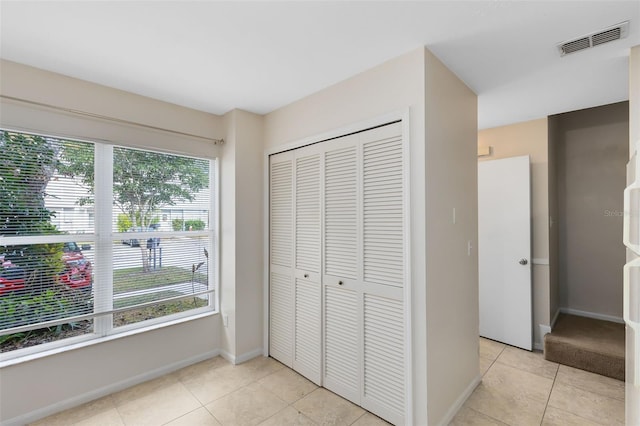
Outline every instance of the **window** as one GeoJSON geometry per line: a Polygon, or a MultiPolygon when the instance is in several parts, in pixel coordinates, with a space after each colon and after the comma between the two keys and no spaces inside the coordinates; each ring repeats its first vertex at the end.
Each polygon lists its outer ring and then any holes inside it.
{"type": "Polygon", "coordinates": [[[167,321],[213,311],[215,307],[216,248],[215,243],[215,160],[123,147],[97,142],[76,141],[9,131],[0,131],[0,351],[6,352],[46,343],[35,350],[100,337],[167,321]]]}

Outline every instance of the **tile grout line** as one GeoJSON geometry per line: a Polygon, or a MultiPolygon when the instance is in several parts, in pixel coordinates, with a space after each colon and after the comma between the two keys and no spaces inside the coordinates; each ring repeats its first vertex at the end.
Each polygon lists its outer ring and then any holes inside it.
{"type": "Polygon", "coordinates": [[[552,385],[548,395],[547,399],[541,420],[539,421],[541,426],[544,421],[544,420],[551,396],[554,390],[559,370],[559,364],[558,367],[555,372],[552,385]]]}
{"type": "Polygon", "coordinates": [[[110,394],[108,396],[111,400],[115,409],[118,414],[119,417],[122,424],[122,425],[127,426],[127,424],[124,419],[124,418],[121,413],[118,406],[117,405],[115,400],[113,397],[114,393],[110,394]]]}
{"type": "MultiPolygon", "coordinates": [[[[484,377],[494,365],[498,362],[498,358],[502,355],[507,346],[505,345],[495,358],[482,376],[484,379],[484,377]]],[[[482,412],[475,410],[474,410],[483,415],[484,415],[497,422],[502,423],[508,426],[506,423],[490,415],[482,413],[482,412]]]]}
{"type": "Polygon", "coordinates": [[[356,422],[368,413],[368,412],[366,409],[363,413],[352,422],[349,424],[352,425],[356,423],[356,422]]]}
{"type": "Polygon", "coordinates": [[[187,412],[177,417],[163,423],[162,424],[161,426],[166,426],[166,425],[190,414],[200,409],[200,408],[204,408],[202,405],[201,406],[196,408],[193,410],[187,412]]]}

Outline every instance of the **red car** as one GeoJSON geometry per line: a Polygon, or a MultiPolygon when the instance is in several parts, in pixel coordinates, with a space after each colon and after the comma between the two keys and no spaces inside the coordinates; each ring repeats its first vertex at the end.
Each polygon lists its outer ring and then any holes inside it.
{"type": "MultiPolygon", "coordinates": [[[[85,259],[78,245],[74,242],[64,243],[64,249],[62,257],[65,267],[63,271],[58,276],[59,282],[68,287],[90,291],[92,283],[92,267],[91,262],[85,259]]],[[[0,255],[0,260],[2,264],[0,271],[0,295],[10,291],[22,289],[25,287],[26,274],[24,270],[7,259],[2,255],[0,255]]]]}
{"type": "Polygon", "coordinates": [[[64,271],[59,276],[59,280],[64,284],[72,288],[90,290],[92,282],[92,267],[91,262],[85,259],[79,247],[74,241],[70,243],[65,243],[64,249],[64,253],[62,257],[65,267],[64,271]]]}
{"type": "Polygon", "coordinates": [[[23,289],[25,285],[25,274],[24,270],[14,265],[2,255],[0,255],[0,261],[2,264],[0,271],[0,295],[10,291],[23,289]]]}

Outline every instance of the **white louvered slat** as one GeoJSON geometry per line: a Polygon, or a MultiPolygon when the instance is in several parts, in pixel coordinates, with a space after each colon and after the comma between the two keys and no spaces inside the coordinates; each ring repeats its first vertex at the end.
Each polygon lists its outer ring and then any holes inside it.
{"type": "Polygon", "coordinates": [[[271,220],[271,263],[279,266],[291,267],[292,238],[292,163],[290,160],[271,164],[270,172],[271,178],[270,205],[271,210],[270,214],[271,220]]]}
{"type": "Polygon", "coordinates": [[[357,153],[355,145],[347,148],[330,151],[325,154],[325,237],[325,274],[346,278],[357,278],[357,219],[357,153]]]}
{"type": "Polygon", "coordinates": [[[309,379],[317,383],[321,383],[321,292],[319,283],[304,279],[296,279],[295,314],[295,344],[293,368],[309,379]]]}
{"type": "Polygon", "coordinates": [[[405,395],[404,358],[405,347],[404,342],[403,306],[401,301],[365,294],[364,299],[364,372],[363,405],[379,412],[391,413],[393,418],[401,419],[404,414],[405,395]]]}
{"type": "Polygon", "coordinates": [[[292,361],[293,343],[293,326],[294,324],[293,311],[291,307],[291,295],[292,287],[291,276],[272,272],[270,278],[270,355],[287,365],[291,365],[292,361]]]}
{"type": "Polygon", "coordinates": [[[320,216],[321,212],[320,199],[320,154],[309,156],[296,159],[296,181],[295,198],[296,218],[295,222],[296,268],[307,271],[318,272],[321,264],[320,255],[321,238],[320,231],[320,216]]]}
{"type": "Polygon", "coordinates": [[[403,154],[401,137],[365,143],[363,147],[363,273],[365,282],[402,287],[404,282],[404,235],[403,192],[403,154]]]}
{"type": "Polygon", "coordinates": [[[344,289],[332,287],[325,287],[324,338],[324,381],[326,386],[349,399],[356,399],[359,391],[360,375],[359,364],[360,360],[359,335],[359,330],[361,322],[358,317],[358,296],[356,292],[344,289]]]}

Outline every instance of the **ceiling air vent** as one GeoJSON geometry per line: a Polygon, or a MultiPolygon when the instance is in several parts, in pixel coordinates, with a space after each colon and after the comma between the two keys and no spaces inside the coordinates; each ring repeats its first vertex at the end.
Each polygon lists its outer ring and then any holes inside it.
{"type": "Polygon", "coordinates": [[[564,42],[559,44],[558,47],[562,56],[609,42],[624,38],[628,35],[629,21],[624,22],[602,30],[564,42]]]}

